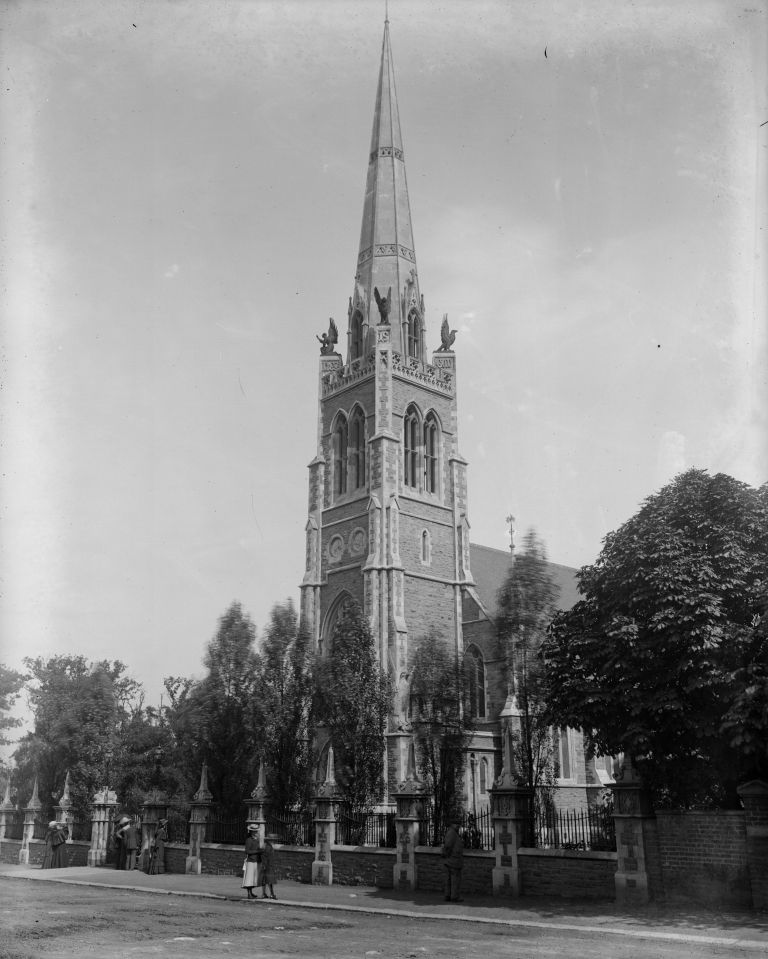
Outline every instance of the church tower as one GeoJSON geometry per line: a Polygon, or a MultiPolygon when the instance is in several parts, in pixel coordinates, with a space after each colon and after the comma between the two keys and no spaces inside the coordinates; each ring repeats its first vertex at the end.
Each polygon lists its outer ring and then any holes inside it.
{"type": "Polygon", "coordinates": [[[317,452],[309,467],[309,512],[306,530],[306,565],[301,591],[301,615],[320,654],[332,655],[330,641],[339,612],[350,599],[360,604],[370,624],[381,660],[396,684],[395,709],[388,728],[387,775],[390,784],[403,778],[407,754],[407,706],[410,664],[419,640],[433,630],[462,657],[462,590],[472,583],[467,512],[466,464],[458,452],[456,359],[452,348],[453,334],[444,318],[441,330],[428,331],[417,266],[388,24],[385,20],[355,279],[348,305],[345,337],[333,320],[321,343],[318,394],[317,452]]]}

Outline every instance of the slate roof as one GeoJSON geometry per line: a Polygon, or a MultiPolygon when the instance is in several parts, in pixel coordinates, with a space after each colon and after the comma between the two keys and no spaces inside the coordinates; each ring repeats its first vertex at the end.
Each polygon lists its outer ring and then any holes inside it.
{"type": "MultiPolygon", "coordinates": [[[[497,611],[497,598],[499,590],[508,574],[512,560],[512,555],[509,550],[503,550],[470,543],[470,563],[478,594],[484,607],[492,617],[497,611]]],[[[548,562],[554,581],[561,591],[556,605],[562,610],[570,609],[580,598],[576,580],[577,569],[548,562]]]]}

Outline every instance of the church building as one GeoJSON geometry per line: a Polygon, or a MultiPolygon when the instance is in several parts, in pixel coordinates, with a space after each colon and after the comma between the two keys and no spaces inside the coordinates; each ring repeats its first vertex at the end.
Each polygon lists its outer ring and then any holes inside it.
{"type": "MultiPolygon", "coordinates": [[[[498,654],[494,617],[497,593],[510,567],[511,552],[471,544],[468,511],[467,464],[459,450],[457,403],[457,344],[445,316],[440,329],[428,330],[416,256],[389,31],[385,22],[354,284],[348,300],[346,330],[341,332],[333,320],[321,340],[318,385],[317,451],[310,464],[305,576],[301,588],[301,615],[318,652],[328,652],[336,621],[344,604],[352,600],[361,605],[377,644],[379,659],[396,682],[395,705],[387,735],[387,780],[389,787],[404,778],[410,734],[406,716],[411,662],[416,645],[432,630],[446,639],[472,676],[475,730],[467,756],[464,797],[469,809],[487,808],[489,787],[500,770],[501,730],[511,708],[498,654]]],[[[601,786],[594,764],[585,764],[580,734],[565,730],[559,735],[561,787],[573,787],[580,806],[590,786],[601,786]]],[[[552,565],[553,574],[561,589],[560,605],[566,609],[577,600],[574,569],[552,565]]]]}

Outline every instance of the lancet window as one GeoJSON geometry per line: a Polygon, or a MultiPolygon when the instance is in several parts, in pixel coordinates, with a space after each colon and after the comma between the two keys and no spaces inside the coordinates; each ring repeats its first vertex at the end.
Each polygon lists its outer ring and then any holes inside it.
{"type": "Polygon", "coordinates": [[[425,421],[423,433],[424,439],[424,490],[430,493],[438,493],[438,426],[434,416],[429,415],[425,421]]]}
{"type": "Polygon", "coordinates": [[[349,432],[347,419],[343,414],[339,414],[336,421],[333,436],[334,474],[334,491],[336,495],[342,495],[347,492],[348,474],[349,432]]]}
{"type": "Polygon", "coordinates": [[[349,439],[350,481],[352,489],[363,489],[366,485],[366,449],[365,418],[361,409],[357,408],[353,414],[350,422],[349,439]]]}
{"type": "Polygon", "coordinates": [[[408,315],[407,326],[407,352],[409,357],[421,359],[421,320],[416,310],[411,310],[408,315]]]}
{"type": "Polygon", "coordinates": [[[415,407],[409,407],[404,419],[404,441],[403,445],[404,461],[404,485],[415,489],[419,488],[419,444],[420,422],[418,413],[415,407]]]}
{"type": "Polygon", "coordinates": [[[484,660],[481,652],[475,645],[470,645],[465,652],[464,661],[467,696],[467,705],[471,717],[478,718],[486,715],[485,674],[484,660]]]}

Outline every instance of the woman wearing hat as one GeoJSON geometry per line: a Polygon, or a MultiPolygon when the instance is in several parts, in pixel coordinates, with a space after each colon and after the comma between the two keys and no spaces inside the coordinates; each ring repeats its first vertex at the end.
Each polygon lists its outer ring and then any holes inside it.
{"type": "Polygon", "coordinates": [[[149,874],[164,874],[165,870],[164,862],[165,852],[165,845],[168,840],[168,818],[159,820],[151,846],[149,874]]]}
{"type": "Polygon", "coordinates": [[[65,847],[67,836],[66,827],[54,820],[49,822],[46,837],[46,845],[42,868],[62,868],[67,866],[65,847]]]}
{"type": "Polygon", "coordinates": [[[245,845],[245,858],[242,885],[247,891],[247,898],[252,899],[258,898],[253,894],[253,889],[257,884],[258,865],[261,860],[261,853],[258,835],[258,824],[250,823],[247,828],[248,834],[245,845]]]}

